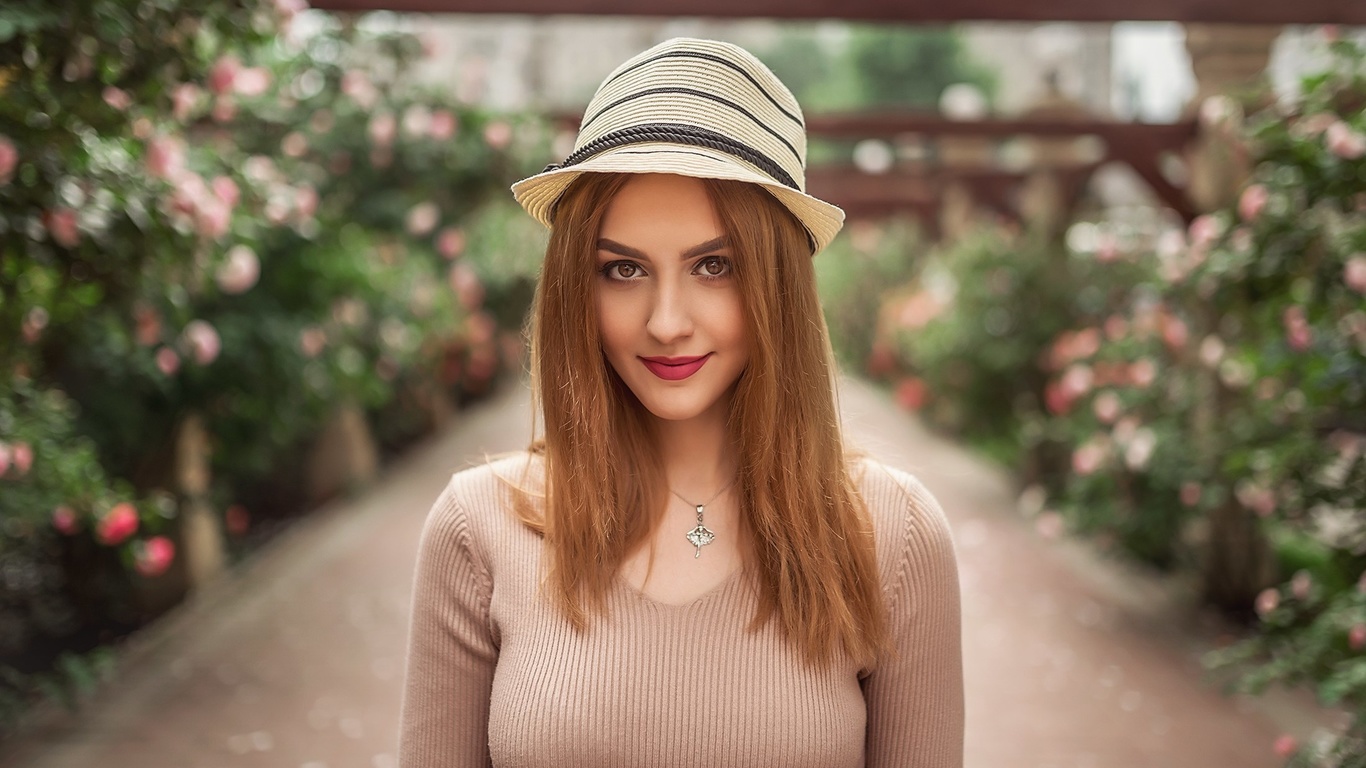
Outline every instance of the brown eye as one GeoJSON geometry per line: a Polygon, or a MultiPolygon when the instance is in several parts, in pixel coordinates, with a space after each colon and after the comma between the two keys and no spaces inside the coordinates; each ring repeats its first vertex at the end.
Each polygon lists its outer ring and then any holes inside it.
{"type": "Polygon", "coordinates": [[[641,272],[639,266],[631,262],[617,261],[606,265],[602,270],[605,276],[610,279],[621,280],[629,280],[638,276],[641,272]]]}
{"type": "Polygon", "coordinates": [[[725,275],[729,272],[730,266],[729,261],[721,257],[709,257],[702,262],[700,266],[705,276],[712,277],[720,277],[725,275]]]}

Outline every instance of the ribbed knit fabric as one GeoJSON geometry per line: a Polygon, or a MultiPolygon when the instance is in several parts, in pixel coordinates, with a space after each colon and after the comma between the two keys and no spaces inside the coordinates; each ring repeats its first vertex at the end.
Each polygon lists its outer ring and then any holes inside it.
{"type": "Polygon", "coordinates": [[[911,475],[867,461],[858,482],[874,516],[879,564],[898,653],[869,671],[844,661],[822,668],[807,668],[771,622],[755,634],[747,631],[757,603],[751,577],[737,574],[687,605],[656,603],[619,579],[608,600],[608,613],[577,634],[538,589],[542,573],[542,539],[514,519],[500,477],[520,478],[527,459],[514,457],[455,473],[431,509],[420,541],[400,733],[400,768],[524,767],[651,768],[670,766],[761,766],[962,768],[964,715],[959,589],[951,536],[943,512],[931,494],[911,475]]]}

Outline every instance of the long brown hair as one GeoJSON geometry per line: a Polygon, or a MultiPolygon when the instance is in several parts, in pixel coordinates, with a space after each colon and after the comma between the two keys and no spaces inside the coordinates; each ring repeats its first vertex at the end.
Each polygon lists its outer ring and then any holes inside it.
{"type": "MultiPolygon", "coordinates": [[[[759,577],[759,606],[750,629],[776,618],[784,635],[810,664],[824,664],[840,651],[859,664],[870,664],[889,647],[871,521],[850,472],[835,401],[833,356],[816,289],[808,239],[803,227],[775,198],[756,185],[733,181],[702,179],[733,250],[733,267],[751,334],[750,360],[735,387],[727,428],[740,462],[737,483],[741,524],[751,545],[747,565],[759,577]]],[[[598,236],[608,203],[630,178],[628,174],[582,174],[559,199],[529,323],[533,396],[544,421],[544,437],[531,448],[545,457],[542,504],[533,504],[526,493],[514,494],[518,517],[545,537],[548,555],[547,588],[574,627],[585,630],[591,612],[599,612],[623,559],[650,535],[665,507],[667,490],[648,414],[610,366],[601,349],[594,297],[598,236]]]]}

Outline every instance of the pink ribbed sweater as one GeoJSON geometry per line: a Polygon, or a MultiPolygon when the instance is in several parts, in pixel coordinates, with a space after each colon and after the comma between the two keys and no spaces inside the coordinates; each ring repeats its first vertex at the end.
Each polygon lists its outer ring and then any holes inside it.
{"type": "Polygon", "coordinates": [[[455,473],[429,512],[419,546],[399,744],[400,768],[515,767],[651,768],[667,766],[761,766],[962,768],[964,710],[958,578],[951,537],[942,509],[915,477],[866,461],[858,481],[874,518],[879,565],[898,654],[870,670],[840,660],[826,668],[807,668],[770,623],[756,633],[746,632],[756,605],[752,581],[741,572],[686,605],[652,601],[620,579],[608,598],[608,614],[577,634],[538,590],[542,558],[542,539],[515,520],[498,476],[520,478],[525,459],[513,457],[455,473]]]}

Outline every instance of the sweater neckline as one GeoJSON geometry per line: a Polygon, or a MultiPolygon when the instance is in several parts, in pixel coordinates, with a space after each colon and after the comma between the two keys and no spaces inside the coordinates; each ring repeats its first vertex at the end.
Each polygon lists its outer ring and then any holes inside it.
{"type": "Polygon", "coordinates": [[[620,572],[616,573],[615,580],[625,593],[639,601],[664,611],[681,611],[698,606],[730,591],[736,584],[740,582],[745,571],[745,567],[741,566],[736,568],[720,582],[708,590],[685,602],[679,603],[671,603],[653,598],[637,588],[624,578],[620,572]]]}

